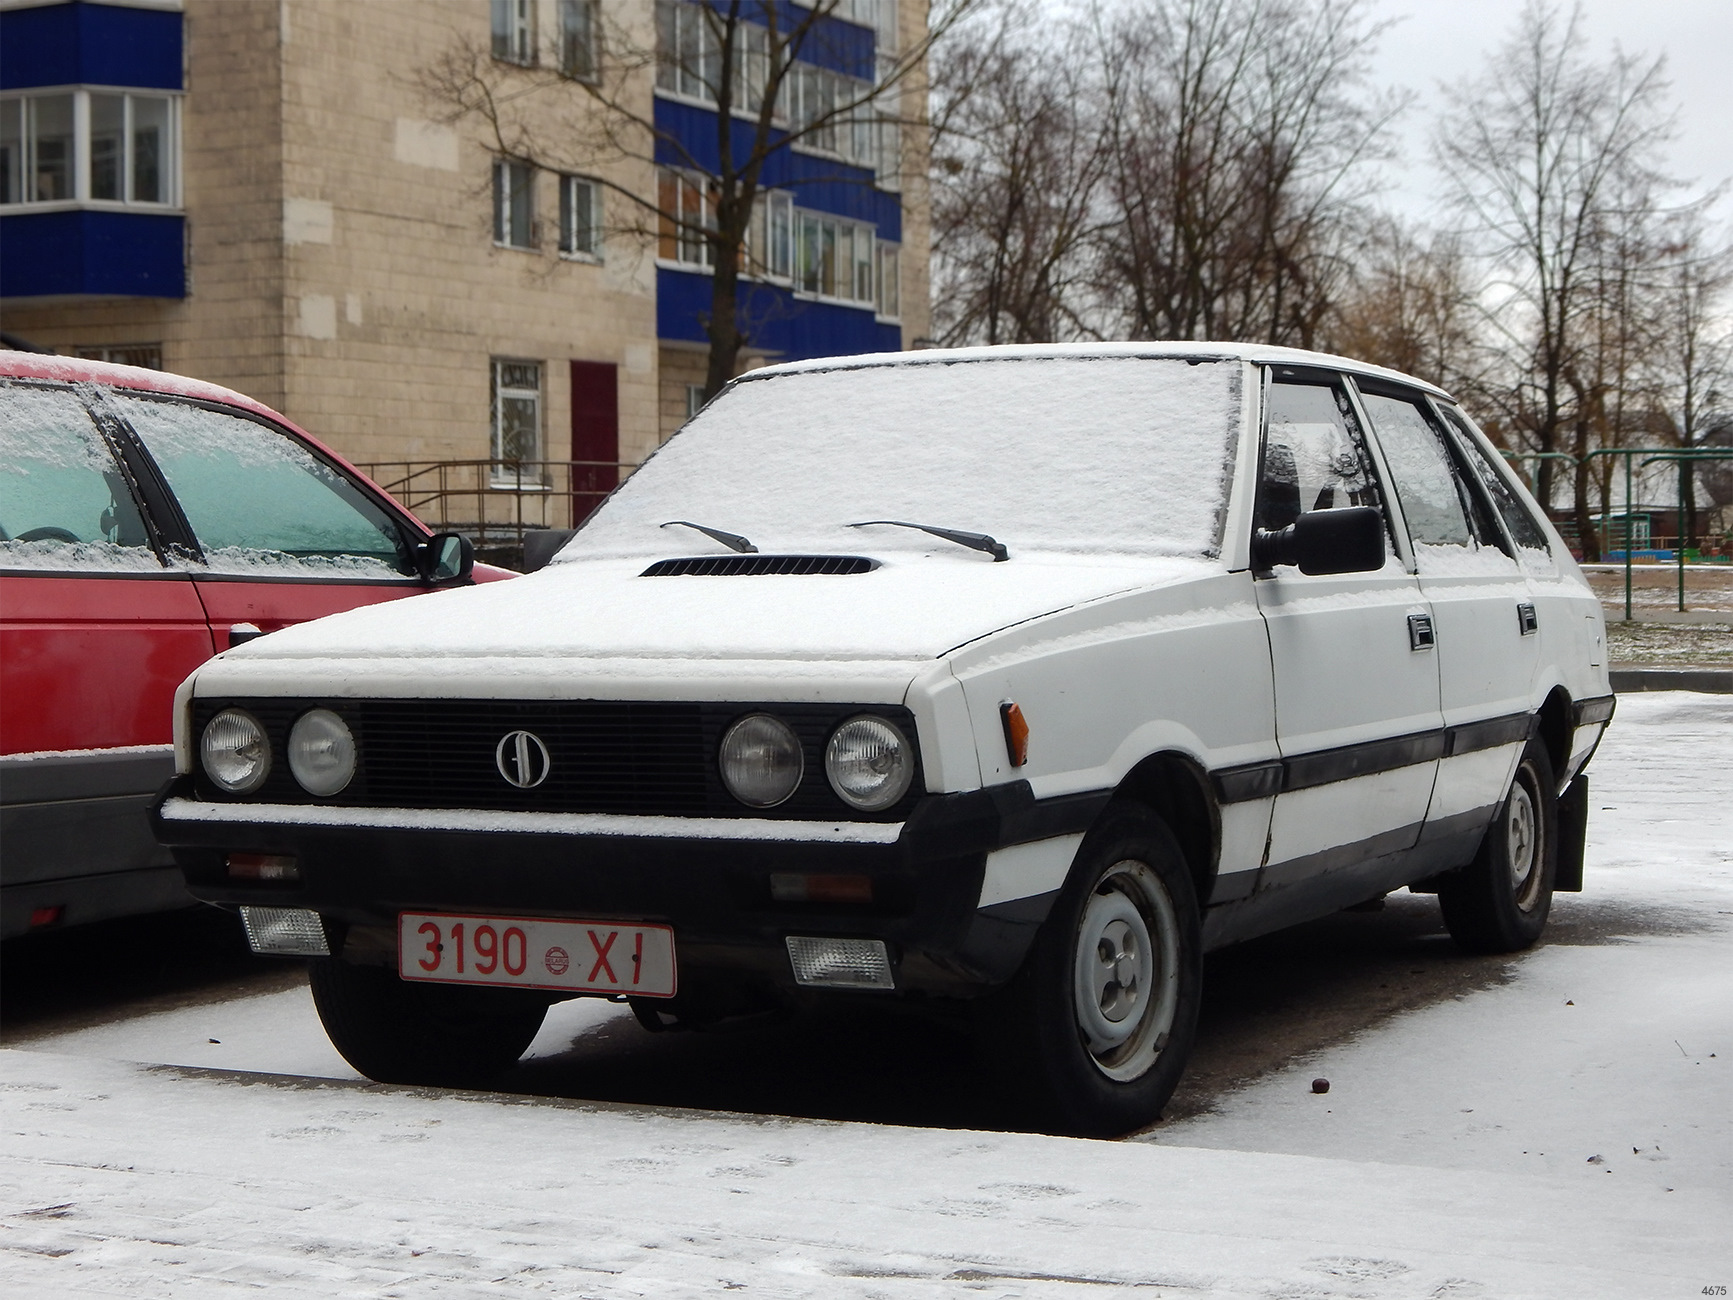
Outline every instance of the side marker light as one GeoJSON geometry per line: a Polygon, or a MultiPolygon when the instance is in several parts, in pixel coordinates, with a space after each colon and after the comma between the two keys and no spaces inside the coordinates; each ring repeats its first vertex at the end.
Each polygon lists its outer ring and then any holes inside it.
{"type": "Polygon", "coordinates": [[[1011,765],[1016,769],[1026,765],[1028,753],[1029,726],[1018,704],[1009,700],[1001,702],[1000,709],[1007,750],[1011,765]]]}

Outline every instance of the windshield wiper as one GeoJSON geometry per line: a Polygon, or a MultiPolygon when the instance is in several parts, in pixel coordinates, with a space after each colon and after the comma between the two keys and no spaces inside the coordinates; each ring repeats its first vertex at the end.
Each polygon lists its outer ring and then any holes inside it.
{"type": "Polygon", "coordinates": [[[903,521],[871,520],[846,525],[855,528],[870,526],[893,526],[919,530],[966,547],[990,554],[995,562],[1003,562],[1010,558],[1005,546],[989,535],[903,521]]]}
{"type": "Polygon", "coordinates": [[[721,544],[738,553],[754,554],[758,553],[758,548],[742,535],[724,531],[688,521],[677,520],[663,523],[659,527],[681,526],[693,529],[702,533],[721,544]]]}

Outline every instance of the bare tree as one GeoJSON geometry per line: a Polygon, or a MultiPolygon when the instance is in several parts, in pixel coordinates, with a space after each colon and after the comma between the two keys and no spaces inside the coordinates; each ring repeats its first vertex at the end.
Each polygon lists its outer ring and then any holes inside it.
{"type": "Polygon", "coordinates": [[[935,60],[933,84],[933,246],[936,336],[945,344],[1047,342],[1089,335],[1085,315],[1088,247],[1103,218],[1096,204],[1106,158],[1099,114],[1093,110],[1089,50],[1075,25],[1059,24],[1025,4],[986,6],[952,35],[935,60]]]}
{"type": "MultiPolygon", "coordinates": [[[[753,327],[741,304],[741,282],[754,268],[752,235],[768,163],[802,144],[886,175],[923,161],[925,67],[929,51],[974,0],[931,0],[924,34],[880,56],[872,78],[817,77],[812,68],[839,62],[833,44],[844,0],[656,0],[655,6],[635,3],[601,10],[616,17],[602,24],[590,55],[577,68],[557,39],[538,58],[498,58],[492,46],[462,35],[423,75],[424,92],[446,120],[477,123],[501,158],[556,172],[593,172],[624,161],[677,170],[682,178],[650,189],[600,177],[640,218],[626,228],[644,239],[700,246],[711,274],[710,308],[703,324],[710,344],[705,394],[711,396],[734,376],[753,327]],[[657,121],[648,77],[714,109],[714,147],[701,147],[657,121]]],[[[859,177],[839,166],[837,178],[859,177]]]]}
{"type": "Polygon", "coordinates": [[[1380,154],[1387,125],[1400,103],[1361,93],[1371,52],[1382,27],[1367,23],[1363,0],[1141,0],[1096,25],[1111,154],[1107,191],[1115,222],[1102,232],[1099,290],[1121,329],[1137,337],[1234,338],[1310,346],[1316,341],[1334,296],[1352,269],[1346,255],[1350,220],[1357,212],[1346,182],[1380,154]]]}
{"type": "MultiPolygon", "coordinates": [[[[1480,77],[1454,88],[1433,145],[1456,210],[1491,267],[1487,319],[1510,363],[1505,382],[1488,386],[1505,425],[1533,452],[1585,451],[1611,382],[1604,343],[1608,240],[1622,238],[1632,251],[1642,243],[1629,236],[1656,212],[1656,196],[1668,184],[1651,162],[1671,131],[1663,106],[1663,62],[1616,53],[1602,64],[1585,57],[1580,8],[1563,15],[1556,7],[1529,0],[1514,31],[1480,77]]],[[[1574,487],[1579,527],[1588,523],[1588,475],[1579,472],[1574,487]]],[[[1542,459],[1536,477],[1537,497],[1550,503],[1554,462],[1542,459]]]]}
{"type": "Polygon", "coordinates": [[[1428,231],[1388,215],[1373,220],[1355,251],[1356,273],[1334,303],[1321,341],[1325,348],[1421,377],[1448,388],[1471,389],[1475,383],[1477,307],[1474,300],[1478,287],[1458,236],[1428,231]]]}

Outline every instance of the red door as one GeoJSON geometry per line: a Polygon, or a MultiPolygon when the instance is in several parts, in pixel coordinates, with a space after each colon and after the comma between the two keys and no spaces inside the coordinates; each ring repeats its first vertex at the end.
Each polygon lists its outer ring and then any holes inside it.
{"type": "Polygon", "coordinates": [[[572,427],[571,460],[572,526],[580,524],[618,483],[617,463],[619,459],[617,367],[610,363],[576,361],[570,362],[572,427]]]}

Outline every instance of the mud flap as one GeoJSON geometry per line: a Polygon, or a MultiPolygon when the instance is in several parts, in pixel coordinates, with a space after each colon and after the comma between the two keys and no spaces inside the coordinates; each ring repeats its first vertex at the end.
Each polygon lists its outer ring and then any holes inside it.
{"type": "Polygon", "coordinates": [[[1555,892],[1582,892],[1587,820],[1589,809],[1589,789],[1587,776],[1583,773],[1572,780],[1558,800],[1557,813],[1558,854],[1553,888],[1555,892]]]}

